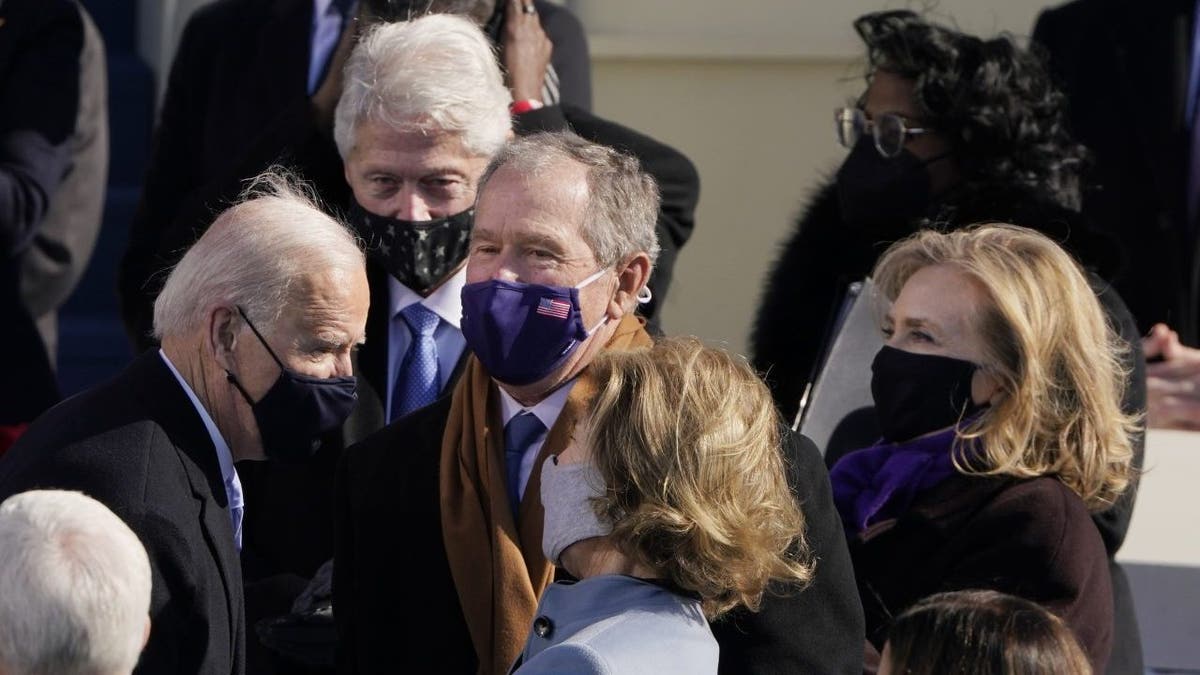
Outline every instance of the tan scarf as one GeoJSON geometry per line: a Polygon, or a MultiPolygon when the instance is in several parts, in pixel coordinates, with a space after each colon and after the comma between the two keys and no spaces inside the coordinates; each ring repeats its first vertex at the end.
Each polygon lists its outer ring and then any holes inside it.
{"type": "MultiPolygon", "coordinates": [[[[585,368],[569,395],[561,413],[549,432],[536,460],[519,511],[520,535],[512,519],[507,490],[503,435],[495,386],[478,360],[472,357],[453,395],[452,405],[443,439],[440,469],[440,497],[443,538],[456,589],[479,661],[480,675],[505,674],[521,651],[543,589],[552,581],[554,569],[542,553],[543,510],[540,501],[540,467],[546,456],[563,451],[570,439],[577,420],[595,390],[585,368]]],[[[652,346],[642,320],[626,313],[604,349],[628,350],[652,346]]]]}

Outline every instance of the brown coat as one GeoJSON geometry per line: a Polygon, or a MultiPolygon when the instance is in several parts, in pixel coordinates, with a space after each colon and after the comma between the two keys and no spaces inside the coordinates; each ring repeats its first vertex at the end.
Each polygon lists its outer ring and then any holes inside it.
{"type": "Polygon", "coordinates": [[[1023,479],[956,476],[918,497],[910,511],[897,519],[879,522],[849,542],[866,617],[868,641],[881,651],[891,619],[923,597],[937,592],[973,588],[985,588],[1011,593],[1045,605],[1071,626],[1097,673],[1104,673],[1111,647],[1113,624],[1111,579],[1104,544],[1082,500],[1058,480],[1050,477],[1023,479]]]}

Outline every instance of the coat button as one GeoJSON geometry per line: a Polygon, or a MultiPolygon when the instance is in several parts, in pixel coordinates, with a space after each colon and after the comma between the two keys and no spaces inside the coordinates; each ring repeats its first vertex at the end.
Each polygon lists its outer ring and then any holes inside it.
{"type": "Polygon", "coordinates": [[[553,631],[553,624],[551,620],[545,616],[538,616],[533,623],[533,632],[539,637],[545,639],[549,638],[553,631]]]}

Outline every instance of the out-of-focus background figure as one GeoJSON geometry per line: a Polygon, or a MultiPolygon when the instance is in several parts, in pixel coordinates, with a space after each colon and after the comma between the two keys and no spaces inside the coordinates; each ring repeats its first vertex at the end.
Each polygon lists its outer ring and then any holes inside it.
{"type": "Polygon", "coordinates": [[[108,161],[107,73],[103,39],[86,10],[73,0],[5,0],[0,6],[0,126],[0,312],[5,318],[5,328],[0,331],[0,346],[11,359],[9,372],[0,381],[0,449],[2,453],[31,421],[59,398],[56,371],[58,309],[66,302],[86,268],[100,227],[108,161]]]}

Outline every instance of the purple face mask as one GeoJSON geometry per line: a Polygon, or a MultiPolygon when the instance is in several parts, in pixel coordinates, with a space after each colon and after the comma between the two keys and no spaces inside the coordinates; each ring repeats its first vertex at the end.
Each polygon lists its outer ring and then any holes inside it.
{"type": "Polygon", "coordinates": [[[607,321],[607,314],[591,331],[584,327],[578,291],[602,276],[606,270],[601,269],[573,288],[505,281],[496,279],[469,284],[463,287],[461,295],[463,312],[461,329],[467,344],[493,378],[504,383],[518,386],[537,382],[558,368],[587,337],[607,321]]]}

